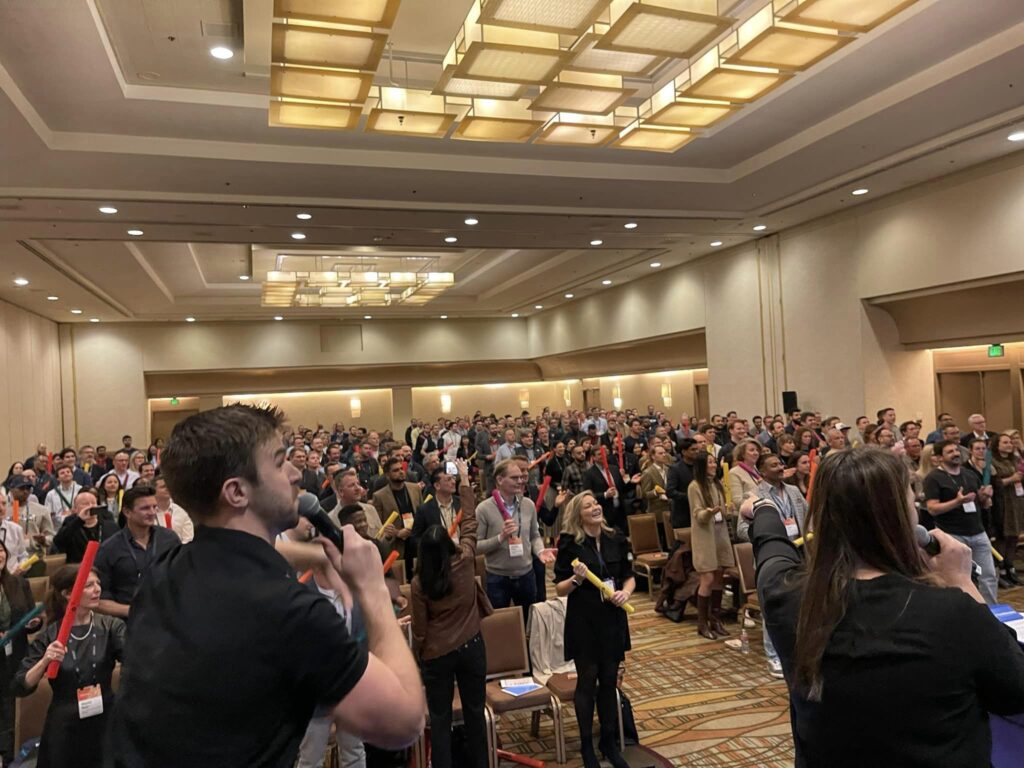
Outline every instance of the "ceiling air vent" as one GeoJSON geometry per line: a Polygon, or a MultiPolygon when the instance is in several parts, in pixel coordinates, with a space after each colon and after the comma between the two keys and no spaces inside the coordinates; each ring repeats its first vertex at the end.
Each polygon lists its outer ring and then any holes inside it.
{"type": "Polygon", "coordinates": [[[230,23],[210,22],[202,21],[201,24],[203,37],[208,37],[234,39],[238,36],[238,29],[236,24],[230,23]]]}

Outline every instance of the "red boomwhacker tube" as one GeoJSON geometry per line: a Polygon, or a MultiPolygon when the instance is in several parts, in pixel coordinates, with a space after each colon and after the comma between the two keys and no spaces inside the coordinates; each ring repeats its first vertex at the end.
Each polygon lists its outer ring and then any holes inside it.
{"type": "Polygon", "coordinates": [[[539,508],[543,503],[551,483],[551,475],[546,475],[539,489],[536,506],[539,508]]]}
{"type": "Polygon", "coordinates": [[[386,559],[383,564],[383,572],[386,574],[391,568],[394,564],[398,558],[399,554],[397,549],[391,552],[386,559]]]}
{"type": "Polygon", "coordinates": [[[496,751],[497,757],[501,760],[505,760],[521,764],[533,768],[545,768],[545,762],[521,755],[500,749],[496,751]]]}
{"type": "Polygon", "coordinates": [[[616,435],[616,447],[618,458],[618,465],[620,470],[620,474],[624,475],[624,447],[621,435],[616,435]]]}
{"type": "MultiPolygon", "coordinates": [[[[92,568],[99,546],[98,541],[89,541],[86,547],[56,640],[62,644],[67,644],[85,585],[92,568]]],[[[60,662],[53,660],[48,665],[46,671],[46,679],[53,680],[59,674],[60,662]]]]}
{"type": "Polygon", "coordinates": [[[314,573],[312,569],[310,569],[301,574],[297,581],[303,584],[308,583],[311,578],[313,577],[314,573]]]}
{"type": "Polygon", "coordinates": [[[507,509],[499,491],[496,489],[492,491],[492,496],[493,500],[504,520],[511,519],[511,516],[507,509]]]}
{"type": "Polygon", "coordinates": [[[165,523],[165,527],[168,529],[172,529],[172,513],[168,511],[164,513],[165,523]]]}
{"type": "Polygon", "coordinates": [[[812,449],[809,453],[809,457],[811,465],[808,482],[807,503],[810,504],[818,465],[817,456],[817,449],[812,449]]]}
{"type": "Polygon", "coordinates": [[[607,453],[606,446],[602,445],[600,447],[600,455],[601,459],[605,472],[609,478],[611,477],[607,453]]]}
{"type": "Polygon", "coordinates": [[[463,512],[464,511],[460,510],[453,521],[449,528],[448,532],[449,538],[454,538],[455,533],[458,529],[460,524],[463,517],[463,512]]]}

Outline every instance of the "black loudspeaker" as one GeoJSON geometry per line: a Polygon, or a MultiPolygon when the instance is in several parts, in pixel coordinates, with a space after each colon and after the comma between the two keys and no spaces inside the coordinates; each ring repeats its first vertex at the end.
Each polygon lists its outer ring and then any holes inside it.
{"type": "Polygon", "coordinates": [[[794,411],[799,409],[798,400],[796,391],[783,391],[782,395],[783,413],[788,415],[794,411]]]}

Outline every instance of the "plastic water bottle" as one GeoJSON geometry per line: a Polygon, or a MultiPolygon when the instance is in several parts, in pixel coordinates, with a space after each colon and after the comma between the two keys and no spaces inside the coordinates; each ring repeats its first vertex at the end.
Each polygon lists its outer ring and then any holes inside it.
{"type": "Polygon", "coordinates": [[[740,643],[740,652],[745,655],[750,653],[749,637],[745,625],[741,624],[740,643]]]}

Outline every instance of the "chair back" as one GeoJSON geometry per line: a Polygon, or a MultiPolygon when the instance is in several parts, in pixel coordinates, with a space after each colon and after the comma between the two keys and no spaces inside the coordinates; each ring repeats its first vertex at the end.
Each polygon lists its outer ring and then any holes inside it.
{"type": "Polygon", "coordinates": [[[634,555],[662,552],[657,531],[657,522],[655,513],[643,513],[627,517],[630,542],[634,555]]]}
{"type": "Polygon", "coordinates": [[[525,675],[529,670],[529,663],[523,613],[522,607],[514,606],[496,609],[490,616],[481,619],[481,630],[486,652],[486,678],[491,679],[502,677],[525,675]]]}
{"type": "Polygon", "coordinates": [[[692,528],[677,528],[673,530],[674,539],[679,541],[684,548],[688,551],[692,551],[692,528]]]}
{"type": "Polygon", "coordinates": [[[475,558],[475,575],[479,578],[481,583],[486,587],[486,564],[484,555],[477,555],[475,558]]]}
{"type": "Polygon", "coordinates": [[[52,690],[47,679],[44,677],[36,690],[28,696],[15,698],[15,713],[14,744],[19,747],[30,739],[41,737],[46,716],[52,697],[52,690]]]}
{"type": "Polygon", "coordinates": [[[47,555],[43,558],[46,565],[46,577],[52,578],[57,571],[66,564],[66,554],[57,554],[55,555],[47,555]]]}
{"type": "Polygon", "coordinates": [[[28,578],[29,585],[32,593],[33,599],[36,603],[43,603],[49,584],[49,578],[45,576],[40,577],[34,577],[28,578]]]}
{"type": "Polygon", "coordinates": [[[746,595],[756,591],[756,574],[752,548],[752,544],[748,542],[734,544],[734,550],[741,591],[746,595]]]}

